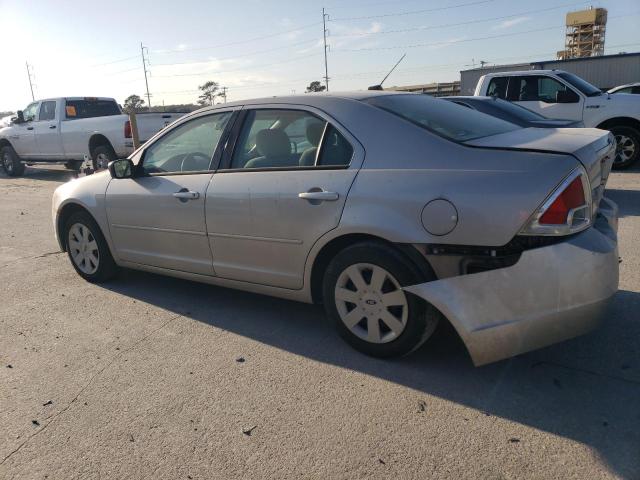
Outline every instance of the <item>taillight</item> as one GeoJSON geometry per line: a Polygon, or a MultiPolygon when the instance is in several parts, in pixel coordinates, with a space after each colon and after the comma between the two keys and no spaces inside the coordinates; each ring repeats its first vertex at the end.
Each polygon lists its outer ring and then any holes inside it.
{"type": "Polygon", "coordinates": [[[591,225],[591,192],[585,168],[580,167],[571,173],[542,205],[530,219],[520,233],[522,235],[566,235],[583,230],[591,225]]]}
{"type": "Polygon", "coordinates": [[[131,124],[129,120],[127,120],[124,125],[124,134],[125,138],[132,138],[131,124]]]}

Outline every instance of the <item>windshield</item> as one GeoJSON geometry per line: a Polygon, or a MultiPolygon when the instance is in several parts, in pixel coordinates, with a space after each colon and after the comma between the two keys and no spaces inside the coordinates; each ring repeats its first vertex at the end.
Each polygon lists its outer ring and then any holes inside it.
{"type": "Polygon", "coordinates": [[[602,94],[601,90],[579,77],[573,74],[565,72],[560,72],[556,74],[561,78],[568,82],[587,96],[597,96],[602,94]]]}
{"type": "Polygon", "coordinates": [[[375,96],[364,101],[369,104],[388,111],[432,132],[451,140],[458,142],[463,142],[479,138],[507,132],[520,128],[519,126],[448,101],[436,99],[424,94],[407,94],[401,95],[375,96]]]}

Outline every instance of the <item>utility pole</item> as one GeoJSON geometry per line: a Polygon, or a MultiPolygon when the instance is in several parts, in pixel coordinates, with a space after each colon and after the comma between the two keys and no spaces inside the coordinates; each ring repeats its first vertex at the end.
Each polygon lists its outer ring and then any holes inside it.
{"type": "Polygon", "coordinates": [[[222,87],[222,92],[220,94],[221,97],[223,97],[225,105],[227,102],[227,87],[225,86],[222,87]]]}
{"type": "Polygon", "coordinates": [[[32,82],[32,74],[30,64],[29,66],[28,62],[25,62],[27,71],[30,88],[32,97],[32,101],[35,101],[32,82]]]}
{"type": "Polygon", "coordinates": [[[147,60],[145,59],[145,55],[144,51],[146,47],[143,46],[142,41],[140,45],[141,47],[141,52],[145,79],[146,89],[146,93],[149,112],[151,108],[150,96],[148,84],[147,73],[147,60]]]}
{"type": "Polygon", "coordinates": [[[328,49],[327,42],[327,35],[326,20],[328,19],[329,15],[325,13],[324,6],[322,10],[323,20],[323,27],[324,49],[324,53],[325,73],[324,80],[325,78],[326,91],[329,92],[329,79],[328,73],[327,50],[328,49]]]}

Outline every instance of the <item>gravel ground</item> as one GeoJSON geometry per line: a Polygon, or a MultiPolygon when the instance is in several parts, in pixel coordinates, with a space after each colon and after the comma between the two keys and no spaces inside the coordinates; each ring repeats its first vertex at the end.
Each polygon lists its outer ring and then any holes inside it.
{"type": "Polygon", "coordinates": [[[28,168],[25,178],[0,177],[0,479],[132,478],[179,479],[318,478],[514,479],[519,478],[589,479],[612,478],[640,479],[640,170],[612,174],[608,196],[620,204],[620,251],[622,258],[620,288],[601,328],[589,335],[486,367],[474,368],[454,332],[442,327],[424,348],[408,358],[392,361],[372,360],[353,351],[336,336],[317,307],[132,271],[124,271],[115,282],[99,286],[86,283],[76,274],[53,238],[50,214],[51,192],[72,175],[60,169],[28,168]]]}

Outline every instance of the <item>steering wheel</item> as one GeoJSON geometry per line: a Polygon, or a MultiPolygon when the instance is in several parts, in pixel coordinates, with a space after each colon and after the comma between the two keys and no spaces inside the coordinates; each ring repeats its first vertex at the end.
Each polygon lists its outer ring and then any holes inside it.
{"type": "Polygon", "coordinates": [[[192,152],[184,155],[181,162],[180,171],[188,171],[209,170],[209,163],[207,163],[211,161],[211,157],[201,152],[192,152]],[[205,168],[188,168],[190,167],[189,163],[192,162],[197,165],[199,159],[203,159],[206,165],[205,168]]]}

